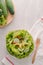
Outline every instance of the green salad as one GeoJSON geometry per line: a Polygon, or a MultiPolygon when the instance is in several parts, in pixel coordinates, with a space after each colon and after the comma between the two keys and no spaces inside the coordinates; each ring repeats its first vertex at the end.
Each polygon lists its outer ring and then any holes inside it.
{"type": "Polygon", "coordinates": [[[31,54],[31,53],[34,49],[34,42],[32,36],[25,30],[17,30],[15,31],[9,32],[6,37],[6,46],[7,50],[11,55],[16,57],[20,59],[23,58],[24,58],[31,54]]]}

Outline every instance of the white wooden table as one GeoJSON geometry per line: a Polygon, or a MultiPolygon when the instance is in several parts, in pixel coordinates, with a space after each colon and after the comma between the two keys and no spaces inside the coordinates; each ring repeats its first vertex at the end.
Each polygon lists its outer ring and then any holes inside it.
{"type": "MultiPolygon", "coordinates": [[[[29,65],[33,65],[31,63],[31,57],[29,58],[24,59],[26,60],[20,60],[12,58],[7,52],[5,46],[6,48],[5,44],[6,45],[5,37],[8,32],[12,30],[19,29],[25,29],[30,30],[30,29],[32,26],[36,21],[38,19],[43,16],[43,0],[14,0],[15,8],[15,17],[11,24],[6,27],[2,29],[0,29],[0,65],[2,65],[1,60],[3,57],[7,55],[14,63],[16,65],[27,65],[25,64],[29,65]]],[[[43,65],[43,58],[41,57],[37,57],[34,65],[43,65]]]]}

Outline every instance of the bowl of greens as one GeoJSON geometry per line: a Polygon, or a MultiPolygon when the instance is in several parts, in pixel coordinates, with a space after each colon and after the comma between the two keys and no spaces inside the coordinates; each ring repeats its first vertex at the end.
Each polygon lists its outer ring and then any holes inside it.
{"type": "Polygon", "coordinates": [[[31,35],[28,31],[24,30],[17,30],[9,32],[6,36],[6,46],[7,50],[10,54],[11,55],[17,58],[21,59],[26,57],[30,55],[34,49],[34,43],[33,39],[31,35]]]}

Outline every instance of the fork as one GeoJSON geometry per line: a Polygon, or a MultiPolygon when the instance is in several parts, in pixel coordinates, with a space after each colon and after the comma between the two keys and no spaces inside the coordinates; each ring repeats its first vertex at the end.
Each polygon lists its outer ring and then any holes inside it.
{"type": "Polygon", "coordinates": [[[32,64],[35,62],[37,51],[40,44],[40,40],[41,39],[37,38],[36,43],[36,48],[34,52],[34,54],[32,58],[32,64]]]}

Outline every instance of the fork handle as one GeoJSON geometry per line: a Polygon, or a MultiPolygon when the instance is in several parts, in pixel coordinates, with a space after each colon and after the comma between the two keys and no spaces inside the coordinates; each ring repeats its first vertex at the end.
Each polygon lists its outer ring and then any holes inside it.
{"type": "Polygon", "coordinates": [[[35,50],[32,60],[32,65],[34,63],[36,56],[38,48],[38,46],[35,50]]]}

